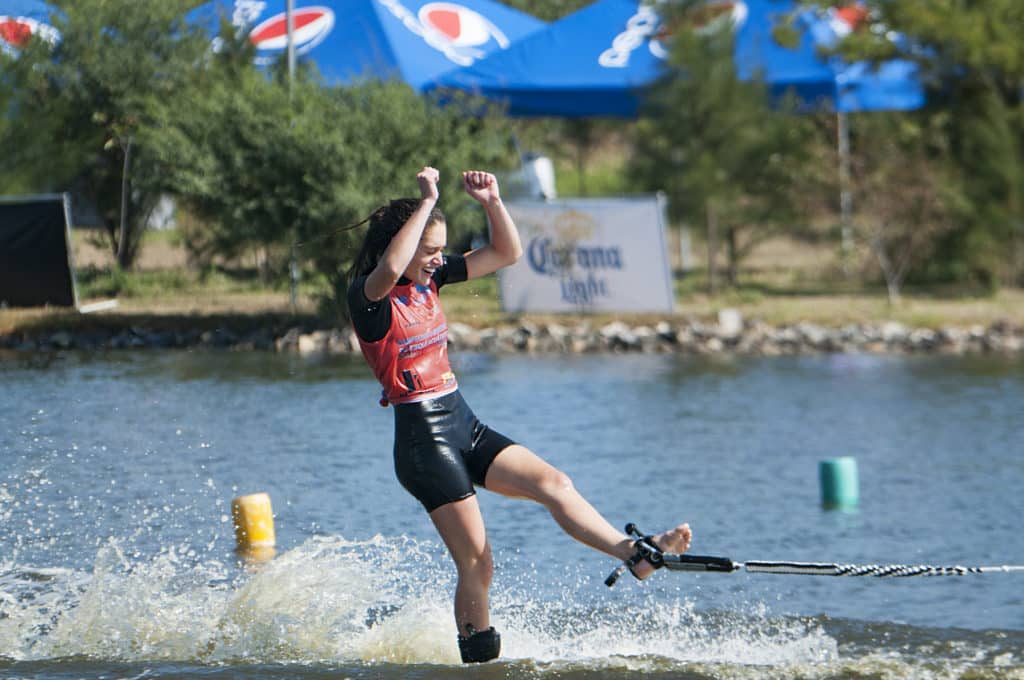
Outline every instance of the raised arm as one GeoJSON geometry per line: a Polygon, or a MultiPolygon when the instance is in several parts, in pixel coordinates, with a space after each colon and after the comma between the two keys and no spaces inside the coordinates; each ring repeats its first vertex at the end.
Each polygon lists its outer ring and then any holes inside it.
{"type": "Polygon", "coordinates": [[[413,259],[432,210],[438,200],[439,192],[437,185],[439,178],[439,172],[431,167],[425,167],[416,175],[421,195],[421,203],[392,239],[372,272],[368,276],[363,290],[368,300],[374,301],[382,299],[391,291],[413,259]]]}
{"type": "Polygon", "coordinates": [[[503,267],[513,264],[522,254],[522,248],[517,230],[511,217],[501,199],[498,183],[493,174],[481,171],[468,171],[463,173],[463,181],[466,192],[484,207],[490,226],[490,243],[466,254],[467,277],[471,279],[485,276],[503,267]]]}

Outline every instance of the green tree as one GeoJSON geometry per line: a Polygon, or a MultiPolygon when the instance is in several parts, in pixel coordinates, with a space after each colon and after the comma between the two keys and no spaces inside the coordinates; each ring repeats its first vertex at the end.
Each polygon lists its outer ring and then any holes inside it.
{"type": "Polygon", "coordinates": [[[18,176],[35,191],[70,190],[95,206],[120,267],[129,268],[136,257],[145,224],[159,197],[154,188],[159,180],[148,150],[137,142],[148,124],[149,101],[182,102],[181,93],[209,50],[209,37],[186,23],[184,14],[196,4],[193,0],[168,0],[157,3],[141,3],[134,0],[55,0],[51,22],[61,35],[55,45],[35,39],[16,57],[6,57],[1,80],[7,125],[1,131],[0,145],[7,151],[0,162],[0,174],[18,176]]]}
{"type": "Polygon", "coordinates": [[[328,312],[344,315],[345,273],[365,231],[341,229],[360,221],[376,207],[394,197],[416,194],[415,173],[425,164],[440,168],[452,242],[468,232],[484,229],[479,211],[468,211],[469,201],[459,189],[461,171],[472,166],[493,167],[508,155],[507,131],[489,118],[465,115],[457,102],[441,108],[399,83],[370,82],[343,88],[322,87],[312,73],[289,84],[231,60],[210,69],[190,94],[188,107],[166,106],[154,117],[160,122],[147,142],[162,166],[166,189],[172,192],[207,225],[206,244],[208,251],[227,256],[255,246],[287,252],[297,243],[297,257],[308,262],[329,281],[328,312]]]}
{"type": "Polygon", "coordinates": [[[1002,279],[1024,281],[1024,40],[1024,4],[1017,0],[987,0],[983,2],[940,0],[924,3],[879,0],[872,4],[872,21],[905,36],[905,40],[892,40],[890,30],[855,31],[841,46],[842,52],[852,58],[886,58],[902,56],[918,60],[930,89],[930,108],[947,113],[942,127],[931,131],[944,139],[935,142],[949,145],[949,158],[958,171],[946,180],[957,184],[948,188],[961,196],[955,226],[940,237],[935,257],[927,269],[930,277],[993,287],[1002,279]]]}
{"type": "Polygon", "coordinates": [[[946,137],[940,132],[947,115],[924,111],[915,113],[893,112],[874,112],[855,115],[856,149],[851,175],[857,209],[856,227],[884,278],[890,304],[899,303],[903,282],[916,272],[920,275],[934,259],[934,255],[945,237],[954,230],[963,197],[952,178],[954,166],[950,162],[946,137]]]}
{"type": "Polygon", "coordinates": [[[662,189],[668,194],[671,219],[707,227],[709,259],[709,289],[717,288],[715,261],[719,238],[727,245],[728,281],[735,285],[741,260],[763,239],[788,227],[799,217],[797,192],[807,188],[804,182],[811,121],[787,112],[790,107],[785,101],[773,107],[766,87],[758,81],[740,81],[733,62],[734,37],[730,24],[695,31],[686,16],[696,4],[688,1],[669,11],[668,21],[677,27],[672,40],[671,73],[649,93],[649,104],[635,130],[635,147],[631,167],[650,189],[662,189]]]}

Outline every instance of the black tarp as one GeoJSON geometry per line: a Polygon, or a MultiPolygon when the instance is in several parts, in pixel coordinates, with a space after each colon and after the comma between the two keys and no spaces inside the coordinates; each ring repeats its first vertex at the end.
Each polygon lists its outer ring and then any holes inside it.
{"type": "Polygon", "coordinates": [[[74,277],[69,252],[66,195],[49,195],[25,198],[0,198],[0,304],[13,307],[28,307],[48,305],[61,306],[75,306],[77,302],[74,277]]]}

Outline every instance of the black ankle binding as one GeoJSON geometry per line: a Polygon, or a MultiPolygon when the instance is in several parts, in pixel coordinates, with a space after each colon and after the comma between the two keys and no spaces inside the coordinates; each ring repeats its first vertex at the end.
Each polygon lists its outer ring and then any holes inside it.
{"type": "Polygon", "coordinates": [[[474,663],[485,662],[496,658],[500,655],[501,645],[500,636],[493,627],[480,631],[475,630],[472,626],[467,626],[471,635],[467,637],[458,635],[458,645],[463,663],[474,663]]]}
{"type": "Polygon", "coordinates": [[[609,575],[604,583],[611,588],[627,568],[636,579],[641,580],[634,570],[634,567],[643,561],[647,562],[656,570],[664,567],[664,552],[651,535],[645,535],[641,533],[634,523],[628,523],[625,529],[626,533],[638,538],[633,544],[634,552],[632,556],[626,560],[609,575]]]}
{"type": "Polygon", "coordinates": [[[652,566],[654,570],[660,569],[664,566],[663,551],[654,540],[653,535],[646,535],[632,544],[635,550],[633,555],[626,563],[631,574],[639,580],[641,580],[634,570],[634,567],[644,560],[652,566]]]}

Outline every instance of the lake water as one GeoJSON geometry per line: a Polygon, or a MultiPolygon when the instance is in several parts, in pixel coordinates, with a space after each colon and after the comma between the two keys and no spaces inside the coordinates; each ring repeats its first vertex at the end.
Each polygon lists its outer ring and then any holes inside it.
{"type": "MultiPolygon", "coordinates": [[[[394,480],[391,459],[392,414],[377,405],[379,390],[361,360],[258,353],[148,351],[104,354],[2,354],[0,365],[0,678],[444,678],[460,675],[477,678],[778,677],[1024,677],[1024,573],[894,579],[660,572],[642,584],[626,576],[611,590],[602,583],[616,563],[567,539],[539,506],[480,493],[496,563],[492,619],[504,639],[503,659],[480,668],[459,666],[450,604],[455,572],[424,511],[394,480]],[[237,562],[230,513],[232,497],[266,491],[274,505],[278,555],[259,568],[237,562]]],[[[669,356],[500,357],[463,353],[452,357],[464,394],[482,420],[535,450],[571,475],[577,487],[617,526],[632,520],[650,532],[687,520],[696,532],[692,552],[750,560],[933,564],[1024,564],[1024,359],[837,355],[760,359],[698,359],[669,356]],[[841,454],[857,458],[861,483],[860,506],[853,512],[825,511],[819,503],[818,462],[841,454]]]]}

